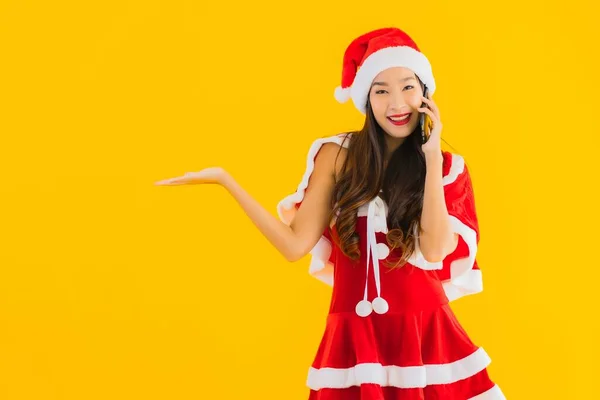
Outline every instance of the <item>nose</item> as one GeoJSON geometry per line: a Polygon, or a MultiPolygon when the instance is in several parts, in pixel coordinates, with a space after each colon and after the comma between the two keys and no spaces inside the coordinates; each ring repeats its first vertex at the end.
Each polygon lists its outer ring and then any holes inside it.
{"type": "Polygon", "coordinates": [[[408,104],[403,93],[395,91],[391,94],[390,99],[390,103],[389,105],[392,110],[406,110],[406,112],[409,107],[408,104]]]}

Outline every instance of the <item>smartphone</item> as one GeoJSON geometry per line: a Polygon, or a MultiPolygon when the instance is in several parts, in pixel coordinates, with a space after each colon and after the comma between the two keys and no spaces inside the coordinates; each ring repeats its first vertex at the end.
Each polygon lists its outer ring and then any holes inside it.
{"type": "MultiPolygon", "coordinates": [[[[432,127],[432,123],[429,115],[423,112],[420,115],[420,123],[422,134],[422,144],[425,144],[429,138],[432,127]]],[[[428,89],[425,85],[423,96],[428,98],[428,89]]],[[[428,108],[427,104],[423,101],[421,108],[427,107],[428,108]]]]}

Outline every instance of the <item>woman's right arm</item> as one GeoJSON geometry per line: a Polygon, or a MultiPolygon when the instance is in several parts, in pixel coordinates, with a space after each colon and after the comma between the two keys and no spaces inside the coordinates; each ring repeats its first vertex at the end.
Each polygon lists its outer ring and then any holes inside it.
{"type": "Polygon", "coordinates": [[[331,198],[335,182],[336,164],[336,156],[341,146],[334,143],[324,143],[315,158],[315,165],[312,173],[302,202],[289,226],[275,216],[270,213],[258,202],[229,174],[225,174],[220,182],[236,200],[257,228],[288,261],[296,261],[307,255],[315,245],[329,224],[329,214],[331,210],[331,198]]]}

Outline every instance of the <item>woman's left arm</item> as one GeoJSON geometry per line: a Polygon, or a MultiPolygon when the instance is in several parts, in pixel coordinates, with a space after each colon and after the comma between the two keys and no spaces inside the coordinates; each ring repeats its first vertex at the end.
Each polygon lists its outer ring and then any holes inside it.
{"type": "Polygon", "coordinates": [[[442,126],[439,108],[435,102],[429,97],[421,97],[427,107],[419,108],[419,111],[428,114],[432,123],[431,133],[426,143],[421,146],[426,160],[426,173],[423,208],[421,218],[421,227],[419,243],[423,256],[427,262],[440,262],[449,254],[455,250],[458,244],[458,234],[453,232],[450,222],[444,194],[443,177],[443,157],[441,149],[441,134],[442,126]]]}
{"type": "Polygon", "coordinates": [[[419,242],[422,254],[426,261],[431,262],[438,262],[443,260],[446,256],[454,251],[458,244],[458,234],[453,232],[450,224],[449,217],[444,194],[444,189],[442,179],[443,175],[442,173],[443,157],[441,152],[430,152],[425,154],[426,162],[426,175],[424,193],[423,208],[421,218],[421,228],[419,242]]]}

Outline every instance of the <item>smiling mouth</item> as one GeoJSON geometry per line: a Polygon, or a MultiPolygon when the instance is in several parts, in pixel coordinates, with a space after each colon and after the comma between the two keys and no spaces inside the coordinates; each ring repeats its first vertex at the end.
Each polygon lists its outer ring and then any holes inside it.
{"type": "Polygon", "coordinates": [[[410,120],[411,116],[411,114],[410,113],[400,117],[396,116],[390,117],[391,116],[386,117],[391,123],[397,126],[401,125],[405,125],[410,120]]]}

